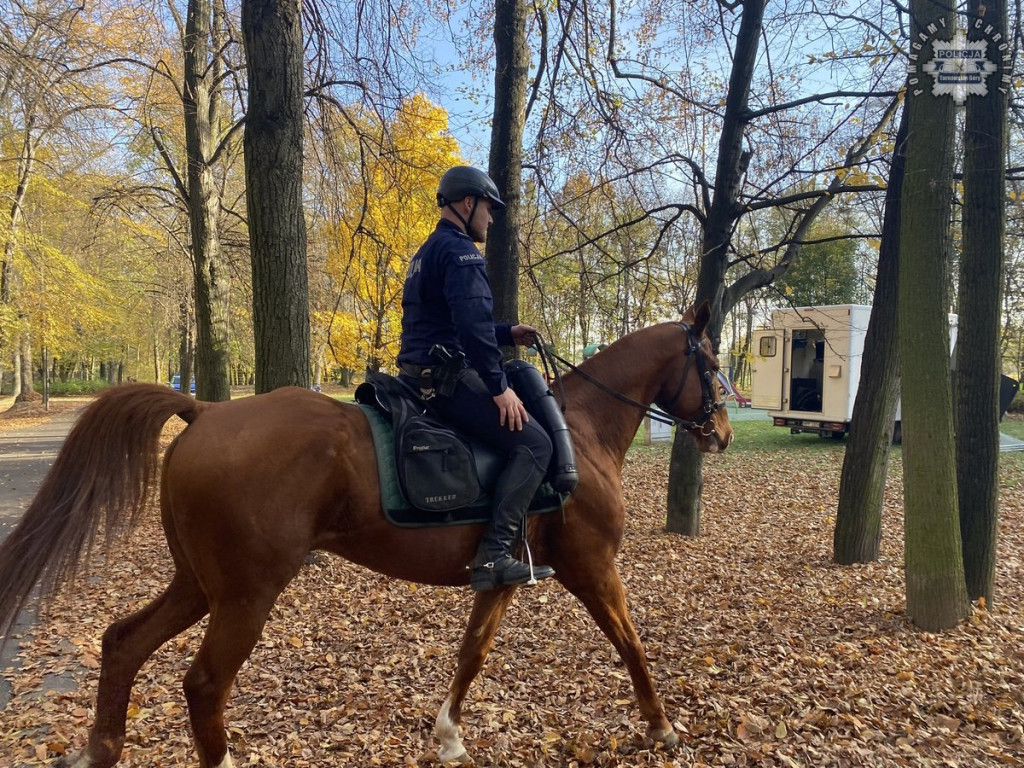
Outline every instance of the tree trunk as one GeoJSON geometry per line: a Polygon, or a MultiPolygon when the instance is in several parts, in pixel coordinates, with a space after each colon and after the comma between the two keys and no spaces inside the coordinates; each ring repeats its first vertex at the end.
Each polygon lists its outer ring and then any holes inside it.
{"type": "MultiPolygon", "coordinates": [[[[229,364],[230,339],[230,272],[221,252],[218,225],[220,194],[211,164],[216,146],[216,134],[220,128],[220,69],[217,56],[210,57],[213,9],[210,0],[189,0],[184,44],[185,58],[185,86],[183,98],[187,162],[188,199],[194,271],[196,321],[196,399],[219,401],[230,399],[229,364]]],[[[191,382],[183,379],[183,392],[191,382]]]]}
{"type": "Polygon", "coordinates": [[[253,313],[255,352],[255,390],[259,394],[285,385],[310,386],[310,333],[306,255],[306,230],[302,204],[303,100],[303,53],[300,3],[296,0],[242,0],[242,28],[248,66],[249,98],[244,136],[244,146],[253,284],[253,313]]]}
{"type": "Polygon", "coordinates": [[[42,399],[41,395],[34,391],[34,372],[32,348],[32,334],[24,327],[19,334],[20,380],[19,392],[16,398],[16,402],[36,402],[42,399]]]}
{"type": "Polygon", "coordinates": [[[18,182],[10,205],[8,227],[5,235],[3,252],[0,264],[0,303],[10,305],[14,301],[13,288],[14,269],[13,264],[18,234],[22,219],[24,202],[29,182],[33,173],[36,151],[36,141],[32,134],[36,118],[33,114],[24,129],[24,135],[17,165],[18,182]]]}
{"type": "MultiPolygon", "coordinates": [[[[706,300],[711,302],[712,317],[706,332],[717,352],[720,341],[724,312],[725,277],[728,264],[728,248],[740,209],[738,202],[743,176],[749,157],[743,150],[743,140],[748,122],[746,115],[751,82],[757,57],[759,38],[763,26],[764,0],[746,0],[735,48],[722,131],[719,144],[713,198],[704,228],[696,298],[696,305],[706,300]]],[[[699,494],[703,484],[702,475],[703,457],[689,433],[677,429],[673,444],[667,505],[667,530],[694,536],[699,535],[700,519],[699,494]]]]}
{"type": "MultiPolygon", "coordinates": [[[[14,259],[19,231],[23,214],[24,201],[33,170],[35,158],[35,141],[32,134],[35,119],[33,115],[24,129],[24,138],[17,166],[18,181],[9,211],[9,219],[0,264],[0,303],[9,307],[17,304],[14,289],[14,259]]],[[[14,360],[14,372],[12,391],[16,401],[30,400],[34,394],[31,358],[31,338],[27,319],[17,314],[16,309],[9,317],[17,316],[16,329],[8,329],[14,360]]]]}
{"type": "Polygon", "coordinates": [[[193,373],[194,342],[193,340],[191,316],[188,303],[183,301],[180,305],[179,367],[179,381],[180,391],[187,394],[190,390],[193,373]]]}
{"type": "Polygon", "coordinates": [[[916,73],[911,76],[907,95],[908,129],[906,176],[902,188],[903,207],[900,248],[899,313],[899,339],[903,366],[902,403],[907,613],[922,630],[935,631],[953,627],[971,612],[966,594],[957,508],[956,470],[954,457],[953,412],[949,362],[948,269],[952,192],[952,141],[954,126],[954,104],[948,94],[932,95],[931,78],[921,66],[935,55],[932,44],[938,34],[946,41],[952,37],[954,14],[948,0],[911,0],[911,38],[914,42],[916,73]]]}
{"type": "Polygon", "coordinates": [[[676,481],[670,481],[668,489],[666,531],[691,537],[699,537],[701,521],[701,496],[703,489],[702,456],[693,437],[688,431],[677,428],[672,447],[670,459],[670,478],[675,477],[676,481]],[[687,514],[672,514],[673,510],[685,510],[687,514]],[[695,466],[698,471],[691,471],[695,466]]]}
{"type": "Polygon", "coordinates": [[[12,336],[12,363],[12,395],[16,400],[22,391],[21,386],[22,382],[21,373],[21,368],[22,364],[20,348],[20,337],[17,333],[12,336]]]}
{"type": "MultiPolygon", "coordinates": [[[[998,520],[999,403],[1001,298],[1005,225],[1005,172],[1007,97],[1001,81],[1008,64],[990,41],[988,55],[999,62],[998,69],[989,76],[988,93],[967,97],[964,170],[963,241],[959,280],[959,320],[956,369],[957,476],[960,522],[967,593],[970,598],[984,598],[990,605],[993,597],[998,520]]],[[[968,40],[1002,40],[1006,1],[970,0],[967,17],[981,21],[968,26],[968,40]]]]}
{"type": "Polygon", "coordinates": [[[852,416],[852,424],[841,475],[834,539],[834,561],[840,564],[865,563],[877,560],[880,546],[883,499],[892,442],[894,418],[899,397],[898,299],[899,249],[901,210],[900,194],[905,172],[905,145],[907,134],[907,113],[904,109],[900,122],[886,196],[875,290],[870,320],[865,340],[860,379],[852,416]]]}
{"type": "Polygon", "coordinates": [[[529,60],[526,33],[527,8],[524,0],[495,0],[495,104],[490,148],[489,171],[506,206],[504,211],[496,215],[487,239],[487,268],[494,298],[494,315],[497,322],[518,323],[519,231],[523,133],[524,129],[529,60]]]}
{"type": "Polygon", "coordinates": [[[746,130],[749,124],[748,110],[750,89],[757,60],[766,0],[745,0],[742,4],[742,16],[734,50],[727,97],[718,148],[712,201],[702,235],[702,250],[695,303],[699,304],[705,300],[711,301],[712,318],[708,333],[715,347],[719,342],[726,311],[723,303],[725,288],[725,276],[729,261],[728,250],[738,217],[742,211],[739,200],[743,179],[750,157],[743,147],[746,130]]]}

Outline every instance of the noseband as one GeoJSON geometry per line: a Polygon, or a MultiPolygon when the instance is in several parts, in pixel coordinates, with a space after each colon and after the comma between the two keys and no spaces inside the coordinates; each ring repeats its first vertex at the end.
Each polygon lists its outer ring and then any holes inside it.
{"type": "MultiPolygon", "coordinates": [[[[717,411],[726,406],[725,400],[715,402],[713,387],[714,374],[707,368],[704,358],[699,352],[707,340],[698,338],[690,325],[684,322],[674,323],[685,331],[688,340],[687,359],[676,393],[664,405],[657,403],[659,410],[652,409],[649,405],[636,401],[617,391],[580,369],[576,365],[545,348],[542,340],[538,339],[536,346],[546,371],[548,366],[547,358],[557,361],[576,373],[584,379],[617,399],[641,410],[653,420],[667,424],[671,424],[686,430],[699,429],[704,436],[712,434],[703,430],[717,411]],[[688,372],[695,358],[702,392],[703,412],[699,420],[693,421],[676,417],[669,412],[669,408],[674,405],[684,391],[688,372]]],[[[551,364],[557,378],[559,378],[557,366],[551,364]]],[[[562,397],[562,410],[566,409],[564,397],[562,397]]]]}

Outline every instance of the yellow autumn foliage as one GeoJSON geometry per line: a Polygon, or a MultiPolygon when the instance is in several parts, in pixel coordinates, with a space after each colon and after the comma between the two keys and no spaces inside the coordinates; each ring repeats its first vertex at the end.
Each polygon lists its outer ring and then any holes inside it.
{"type": "MultiPolygon", "coordinates": [[[[375,137],[379,151],[363,160],[351,177],[359,180],[345,189],[340,218],[331,225],[326,269],[348,299],[347,309],[330,317],[330,341],[331,355],[339,364],[354,369],[391,366],[398,352],[401,327],[401,294],[408,261],[435,227],[438,217],[435,194],[440,176],[451,166],[460,163],[457,141],[448,134],[447,112],[421,95],[415,95],[403,103],[388,124],[375,124],[368,118],[360,128],[375,137]]],[[[335,141],[356,141],[351,132],[338,131],[335,141]]]]}

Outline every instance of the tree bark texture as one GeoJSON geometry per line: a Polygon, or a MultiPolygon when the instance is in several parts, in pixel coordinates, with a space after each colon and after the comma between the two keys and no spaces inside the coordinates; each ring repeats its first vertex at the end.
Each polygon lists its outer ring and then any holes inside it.
{"type": "Polygon", "coordinates": [[[897,327],[900,224],[901,220],[901,190],[905,173],[906,156],[904,151],[907,134],[907,114],[904,109],[897,132],[895,150],[886,193],[875,293],[863,353],[860,381],[852,415],[851,429],[841,474],[834,540],[834,560],[841,565],[877,561],[881,538],[882,507],[892,442],[894,421],[900,386],[900,362],[897,327]]]}
{"type": "Polygon", "coordinates": [[[907,95],[908,127],[906,176],[902,187],[903,207],[900,245],[899,336],[903,367],[902,404],[907,615],[923,630],[936,631],[953,627],[971,612],[965,587],[958,516],[951,391],[947,279],[952,195],[954,103],[948,94],[933,95],[931,77],[920,67],[934,55],[931,41],[952,39],[954,13],[947,0],[911,0],[911,40],[915,47],[917,71],[910,77],[907,95]]]}
{"type": "Polygon", "coordinates": [[[669,469],[670,475],[667,499],[667,508],[666,531],[690,537],[699,537],[702,516],[701,499],[703,488],[702,464],[703,458],[692,435],[688,431],[676,428],[672,446],[669,469]]]}
{"type": "MultiPolygon", "coordinates": [[[[213,10],[211,0],[189,0],[184,42],[185,62],[183,101],[187,160],[187,187],[194,274],[196,321],[196,397],[201,400],[220,401],[230,399],[230,272],[221,251],[219,233],[220,194],[212,163],[220,121],[220,68],[210,56],[213,10]]],[[[182,377],[182,391],[187,393],[190,381],[182,377]]]]}
{"type": "Polygon", "coordinates": [[[964,168],[963,241],[959,280],[959,319],[956,367],[957,482],[965,577],[968,596],[993,601],[998,519],[999,393],[1001,366],[1000,329],[1005,227],[1005,165],[1007,133],[1007,94],[1002,80],[1009,63],[997,49],[1004,36],[1005,1],[971,0],[968,5],[968,40],[988,40],[988,59],[997,64],[997,70],[989,76],[987,94],[967,97],[964,168]]]}
{"type": "Polygon", "coordinates": [[[527,8],[524,0],[496,0],[494,33],[495,47],[495,102],[489,160],[489,172],[506,206],[505,210],[496,214],[487,239],[487,268],[494,298],[494,315],[497,322],[518,323],[519,227],[521,198],[522,149],[525,120],[529,57],[526,35],[527,8]]]}
{"type": "Polygon", "coordinates": [[[258,394],[286,385],[310,386],[310,341],[306,255],[306,232],[302,201],[303,104],[301,7],[298,0],[244,0],[242,7],[242,27],[248,66],[249,98],[244,138],[244,145],[253,283],[253,310],[255,349],[255,389],[258,394]]]}

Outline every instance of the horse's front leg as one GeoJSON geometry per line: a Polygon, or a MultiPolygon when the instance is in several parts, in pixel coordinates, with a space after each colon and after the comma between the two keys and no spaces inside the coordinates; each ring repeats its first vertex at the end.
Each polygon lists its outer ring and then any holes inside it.
{"type": "MultiPolygon", "coordinates": [[[[586,579],[565,569],[559,569],[559,577],[568,590],[581,600],[600,628],[613,644],[629,671],[642,715],[648,724],[647,736],[670,747],[678,745],[679,739],[667,718],[660,698],[656,692],[647,663],[645,651],[629,615],[621,580],[613,561],[594,568],[586,579]]],[[[598,558],[579,561],[589,563],[593,566],[598,558]]]]}
{"type": "Polygon", "coordinates": [[[440,710],[435,723],[435,734],[440,742],[437,759],[442,762],[456,761],[465,762],[470,760],[462,743],[460,730],[461,708],[471,683],[478,674],[493,644],[494,637],[516,590],[512,588],[476,592],[473,608],[459,652],[457,669],[447,697],[440,710]]]}

